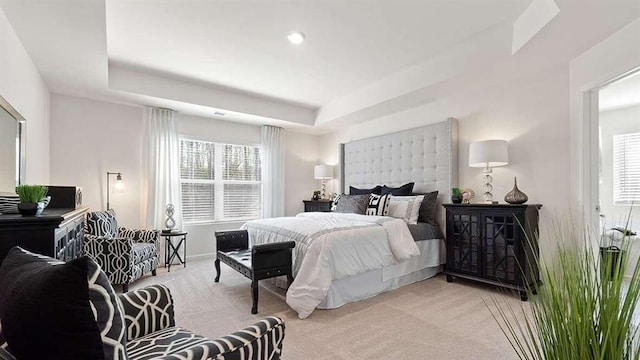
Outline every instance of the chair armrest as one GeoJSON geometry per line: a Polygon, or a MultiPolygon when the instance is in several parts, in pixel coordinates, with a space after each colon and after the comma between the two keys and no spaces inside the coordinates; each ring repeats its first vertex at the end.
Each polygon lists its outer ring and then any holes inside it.
{"type": "Polygon", "coordinates": [[[266,244],[254,245],[252,249],[252,254],[256,254],[257,253],[275,251],[285,249],[291,249],[295,247],[295,242],[293,241],[285,241],[287,242],[282,242],[272,243],[266,244]]]}
{"type": "Polygon", "coordinates": [[[132,340],[166,328],[175,326],[174,309],[174,303],[169,289],[163,285],[155,285],[121,294],[118,297],[124,311],[124,315],[127,331],[127,341],[132,340]]]}
{"type": "Polygon", "coordinates": [[[251,259],[252,263],[252,268],[254,271],[259,270],[268,269],[276,267],[287,266],[290,270],[292,263],[292,250],[295,246],[295,242],[291,241],[282,242],[257,245],[253,246],[251,259]]]}
{"type": "Polygon", "coordinates": [[[131,257],[133,243],[131,239],[125,238],[115,238],[103,237],[87,234],[83,240],[83,253],[93,259],[107,275],[111,284],[122,284],[129,283],[131,268],[133,265],[131,257]],[[123,264],[130,264],[124,267],[123,264]]]}
{"type": "Polygon", "coordinates": [[[242,249],[248,249],[248,232],[245,230],[232,230],[228,231],[216,231],[215,234],[216,241],[217,251],[222,251],[242,249]]]}
{"type": "Polygon", "coordinates": [[[118,227],[118,237],[131,238],[134,242],[153,243],[157,245],[159,243],[161,231],[159,230],[136,229],[132,229],[124,227],[118,227]]]}
{"type": "Polygon", "coordinates": [[[183,350],[175,354],[157,358],[164,360],[180,360],[188,358],[193,360],[230,359],[261,360],[265,359],[278,360],[281,358],[282,350],[282,343],[284,338],[285,328],[284,322],[279,317],[267,317],[253,325],[235,333],[202,344],[201,347],[206,347],[208,351],[204,354],[198,353],[194,351],[183,350]]]}

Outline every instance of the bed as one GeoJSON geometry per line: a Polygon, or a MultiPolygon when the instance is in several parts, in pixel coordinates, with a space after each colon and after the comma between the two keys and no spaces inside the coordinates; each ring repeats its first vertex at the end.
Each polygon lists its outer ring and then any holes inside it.
{"type": "Polygon", "coordinates": [[[341,157],[340,176],[343,192],[348,192],[349,187],[371,188],[377,185],[397,186],[414,181],[414,193],[438,191],[436,218],[440,227],[423,223],[408,225],[402,220],[384,216],[326,213],[302,213],[295,217],[264,219],[247,222],[243,228],[248,230],[251,244],[257,244],[293,240],[297,243],[294,253],[294,280],[287,292],[287,303],[296,311],[301,319],[308,317],[316,308],[332,309],[435,276],[441,269],[444,257],[443,232],[444,218],[440,205],[452,187],[457,186],[457,121],[449,118],[447,121],[422,127],[341,144],[341,157]]]}

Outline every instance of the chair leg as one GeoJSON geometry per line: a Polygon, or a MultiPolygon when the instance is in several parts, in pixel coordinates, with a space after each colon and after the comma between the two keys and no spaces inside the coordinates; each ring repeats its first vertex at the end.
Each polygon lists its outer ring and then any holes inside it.
{"type": "Polygon", "coordinates": [[[156,276],[157,274],[156,268],[155,270],[154,268],[151,272],[152,276],[156,276]]]}
{"type": "Polygon", "coordinates": [[[215,282],[219,282],[221,272],[220,267],[220,260],[216,259],[214,263],[216,271],[216,273],[215,282]]]}
{"type": "Polygon", "coordinates": [[[123,293],[127,293],[129,290],[129,284],[122,284],[123,292],[123,293]]]}
{"type": "Polygon", "coordinates": [[[253,314],[257,314],[258,310],[258,280],[253,279],[255,280],[252,280],[252,301],[253,303],[251,313],[253,314]]]}

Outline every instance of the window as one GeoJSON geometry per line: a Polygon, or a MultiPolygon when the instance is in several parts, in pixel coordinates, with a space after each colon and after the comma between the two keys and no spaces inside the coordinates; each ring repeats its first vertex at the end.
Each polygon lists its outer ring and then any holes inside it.
{"type": "Polygon", "coordinates": [[[617,204],[629,204],[640,201],[640,133],[629,133],[631,134],[615,135],[613,138],[613,172],[614,202],[617,204]]]}
{"type": "Polygon", "coordinates": [[[254,219],[261,217],[261,172],[260,147],[226,144],[184,139],[180,140],[182,202],[184,223],[254,219]]]}

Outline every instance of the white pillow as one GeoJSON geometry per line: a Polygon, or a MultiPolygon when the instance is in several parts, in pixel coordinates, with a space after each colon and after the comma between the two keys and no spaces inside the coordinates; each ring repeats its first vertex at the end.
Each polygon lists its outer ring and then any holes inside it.
{"type": "Polygon", "coordinates": [[[416,196],[391,196],[389,202],[387,213],[384,215],[401,219],[410,224],[417,224],[421,204],[424,198],[424,195],[420,195],[416,196]]]}

